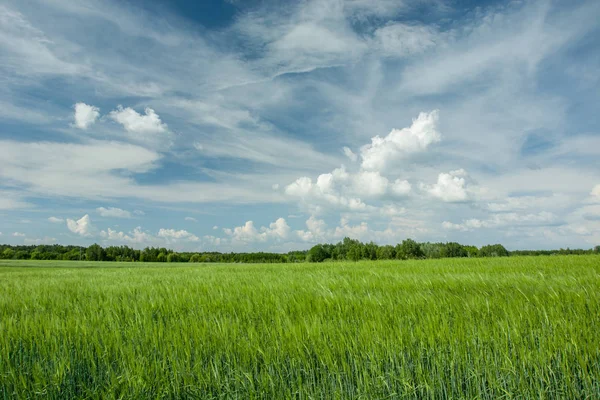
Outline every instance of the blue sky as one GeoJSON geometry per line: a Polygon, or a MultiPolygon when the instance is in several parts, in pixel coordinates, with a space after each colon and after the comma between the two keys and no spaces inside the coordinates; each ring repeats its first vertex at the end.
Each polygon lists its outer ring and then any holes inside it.
{"type": "Polygon", "coordinates": [[[598,1],[513,1],[361,0],[174,2],[55,0],[4,0],[0,7],[0,242],[14,244],[43,243],[164,246],[180,250],[279,251],[308,248],[319,242],[335,242],[346,236],[381,243],[396,243],[408,237],[421,241],[455,241],[478,245],[501,242],[511,249],[531,248],[590,247],[600,244],[600,17],[598,1]]]}

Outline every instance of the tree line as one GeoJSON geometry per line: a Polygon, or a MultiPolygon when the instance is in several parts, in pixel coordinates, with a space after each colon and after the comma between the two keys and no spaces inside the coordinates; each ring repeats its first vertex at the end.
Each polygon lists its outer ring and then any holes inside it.
{"type": "Polygon", "coordinates": [[[89,247],[54,245],[0,245],[0,259],[37,260],[75,260],[98,261],[143,262],[191,262],[195,263],[208,262],[231,263],[279,263],[371,260],[452,258],[459,257],[502,257],[522,255],[536,256],[541,255],[569,255],[600,254],[600,246],[589,249],[530,250],[509,251],[500,244],[485,245],[480,248],[454,242],[438,243],[425,242],[419,243],[411,239],[407,239],[396,245],[378,245],[372,242],[364,243],[347,237],[335,244],[317,244],[308,250],[283,253],[256,252],[248,253],[194,252],[178,252],[165,248],[146,247],[142,251],[125,246],[110,246],[105,248],[95,243],[89,247]]]}

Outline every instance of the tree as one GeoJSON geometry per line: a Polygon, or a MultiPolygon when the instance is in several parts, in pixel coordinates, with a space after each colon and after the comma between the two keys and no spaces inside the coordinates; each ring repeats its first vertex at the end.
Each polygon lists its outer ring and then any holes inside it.
{"type": "Polygon", "coordinates": [[[89,261],[105,261],[106,259],[106,255],[105,251],[102,247],[97,244],[93,244],[86,249],[86,259],[89,261]]]}
{"type": "Polygon", "coordinates": [[[2,258],[5,259],[13,259],[15,255],[15,251],[9,248],[6,248],[2,254],[2,258]]]}
{"type": "Polygon", "coordinates": [[[414,259],[423,258],[424,254],[419,244],[415,241],[411,239],[405,239],[402,243],[396,246],[396,257],[399,259],[414,259]]]}
{"type": "Polygon", "coordinates": [[[363,258],[370,260],[376,260],[377,258],[377,251],[379,246],[372,241],[362,246],[362,254],[363,258]]]}
{"type": "Polygon", "coordinates": [[[442,249],[441,254],[442,257],[468,257],[468,254],[469,255],[467,251],[463,246],[458,243],[454,242],[448,242],[450,243],[446,243],[442,249]]]}
{"type": "Polygon", "coordinates": [[[396,256],[396,251],[394,247],[395,246],[388,245],[384,245],[386,246],[380,246],[377,251],[377,259],[382,260],[394,259],[396,256]]]}
{"type": "Polygon", "coordinates": [[[437,259],[442,257],[441,253],[444,246],[444,244],[442,243],[432,243],[428,242],[426,243],[422,243],[420,247],[424,253],[425,257],[431,259],[437,259]]]}
{"type": "Polygon", "coordinates": [[[308,261],[311,262],[321,262],[330,257],[330,253],[326,250],[325,246],[321,244],[319,244],[314,246],[309,250],[308,255],[308,261]]]}
{"type": "Polygon", "coordinates": [[[479,255],[482,257],[500,257],[509,256],[509,252],[508,251],[505,247],[500,244],[496,244],[492,245],[487,245],[482,247],[479,251],[479,255]]]}
{"type": "Polygon", "coordinates": [[[180,261],[179,256],[177,253],[169,253],[167,257],[167,262],[171,263],[175,262],[179,262],[180,261]]]}
{"type": "Polygon", "coordinates": [[[158,255],[156,261],[159,262],[165,262],[167,261],[167,257],[166,253],[161,251],[158,255]]]}
{"type": "Polygon", "coordinates": [[[353,244],[347,253],[347,257],[348,259],[356,262],[362,258],[362,251],[361,246],[357,244],[353,244]]]}
{"type": "Polygon", "coordinates": [[[595,245],[593,252],[596,254],[600,254],[600,245],[596,246],[595,245]]]}
{"type": "Polygon", "coordinates": [[[463,246],[468,253],[468,256],[471,257],[478,257],[479,255],[479,251],[477,247],[475,246],[463,246]]]}

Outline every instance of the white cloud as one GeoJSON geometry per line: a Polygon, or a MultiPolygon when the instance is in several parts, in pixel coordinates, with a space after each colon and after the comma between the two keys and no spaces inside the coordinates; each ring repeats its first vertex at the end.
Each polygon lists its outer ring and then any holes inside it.
{"type": "Polygon", "coordinates": [[[11,235],[14,237],[24,237],[27,236],[23,233],[17,232],[15,232],[11,235]]]}
{"type": "Polygon", "coordinates": [[[145,115],[141,115],[130,107],[123,108],[122,106],[118,106],[116,110],[110,112],[109,117],[123,126],[126,130],[128,132],[135,134],[158,134],[167,133],[168,131],[167,125],[161,121],[160,117],[156,114],[154,110],[149,107],[145,108],[145,115]]]}
{"type": "Polygon", "coordinates": [[[185,230],[181,230],[167,229],[161,228],[159,231],[157,236],[169,240],[180,240],[196,242],[200,240],[197,236],[185,230]]]}
{"type": "Polygon", "coordinates": [[[405,238],[409,235],[413,237],[428,230],[422,227],[423,222],[405,219],[397,217],[405,210],[390,207],[384,207],[390,213],[386,215],[388,222],[386,229],[378,230],[372,229],[366,221],[361,221],[355,225],[351,225],[348,218],[342,217],[338,226],[332,228],[328,228],[324,220],[311,216],[306,222],[307,229],[294,232],[297,238],[302,242],[314,243],[335,242],[347,237],[364,241],[374,241],[381,244],[388,243],[396,243],[405,238]]]}
{"type": "Polygon", "coordinates": [[[404,57],[421,53],[436,45],[436,41],[438,38],[438,32],[434,29],[428,26],[410,25],[399,23],[395,23],[377,29],[374,34],[375,47],[379,49],[383,55],[397,57],[404,57]]]}
{"type": "MultiPolygon", "coordinates": [[[[171,162],[197,166],[210,157],[242,159],[262,170],[254,181],[225,176],[212,182],[180,182],[185,173],[169,175],[172,181],[150,184],[152,176],[137,176],[160,167],[159,157],[141,166],[103,165],[109,159],[118,159],[120,163],[138,161],[145,156],[133,147],[128,154],[109,145],[97,152],[79,147],[80,155],[64,154],[69,144],[58,143],[48,151],[23,144],[4,146],[0,140],[0,181],[21,191],[21,195],[8,199],[0,192],[0,210],[25,206],[21,199],[54,196],[88,199],[107,204],[117,198],[142,198],[151,210],[153,202],[280,202],[286,190],[271,191],[272,182],[289,183],[300,177],[313,177],[304,199],[316,209],[337,208],[356,217],[369,211],[370,229],[391,218],[373,221],[378,214],[398,215],[405,207],[428,227],[439,212],[448,219],[462,221],[466,207],[481,212],[535,209],[534,202],[506,198],[507,194],[531,192],[566,193],[569,198],[550,210],[563,216],[598,183],[592,155],[596,148],[588,137],[579,139],[585,154],[576,160],[571,149],[549,158],[557,163],[547,169],[535,158],[518,156],[519,133],[544,128],[573,132],[587,130],[590,124],[563,126],[572,99],[562,93],[542,93],[531,82],[554,80],[562,69],[564,54],[585,40],[587,30],[596,28],[599,6],[591,0],[567,9],[550,2],[515,2],[474,10],[447,32],[444,24],[423,26],[398,11],[416,2],[388,0],[304,1],[285,7],[252,7],[252,12],[239,12],[233,27],[210,33],[211,43],[223,43],[232,38],[241,45],[230,51],[213,50],[195,30],[171,17],[151,15],[138,8],[112,1],[92,4],[56,0],[28,8],[16,0],[0,7],[1,70],[6,74],[0,104],[14,103],[13,112],[30,109],[48,117],[48,130],[65,123],[60,111],[55,112],[43,98],[25,102],[28,87],[42,87],[66,74],[78,84],[65,86],[65,95],[82,100],[73,88],[124,102],[142,95],[161,116],[159,127],[178,130],[176,152],[164,154],[171,172],[171,162]],[[410,161],[427,159],[427,165],[401,164],[401,174],[385,172],[387,165],[408,159],[409,150],[384,158],[382,170],[376,159],[368,170],[351,163],[345,179],[317,177],[339,165],[339,150],[325,161],[319,149],[351,143],[356,153],[344,151],[348,160],[366,162],[356,144],[395,126],[396,120],[416,114],[423,106],[443,109],[444,155],[411,157],[410,161]],[[400,198],[412,192],[411,182],[426,181],[433,184],[439,172],[456,168],[456,163],[481,178],[498,194],[491,203],[453,206],[432,205],[430,199],[400,198]],[[126,56],[145,45],[164,55],[151,61],[126,56]],[[288,169],[289,178],[275,180],[266,164],[288,169]],[[198,140],[205,146],[201,153],[186,152],[185,146],[198,140]],[[358,184],[363,171],[379,172],[374,181],[358,184]],[[305,131],[314,145],[286,139],[305,131]],[[535,70],[550,55],[558,68],[535,70]],[[176,114],[188,102],[191,117],[176,114]],[[269,78],[291,71],[305,71],[274,80],[269,78]],[[101,168],[78,168],[88,160],[101,168]],[[522,164],[530,162],[541,169],[528,171],[522,164]],[[311,69],[330,66],[336,69],[311,73],[311,69]],[[56,16],[69,21],[69,25],[54,24],[56,16]],[[106,36],[108,47],[93,39],[106,36]],[[87,35],[68,35],[85,28],[87,35]],[[406,57],[401,62],[380,57],[406,57]],[[164,103],[179,100],[167,110],[164,103]]],[[[119,141],[145,135],[122,128],[97,117],[89,132],[107,137],[118,132],[119,141]]],[[[578,110],[584,116],[594,98],[582,98],[578,110]]],[[[239,168],[240,162],[217,163],[228,173],[239,168]]],[[[134,119],[148,117],[137,105],[134,119]]],[[[580,76],[568,76],[574,87],[581,83],[580,76]]],[[[463,191],[473,198],[468,179],[463,191]]],[[[582,61],[596,71],[595,60],[582,61]]],[[[447,16],[433,12],[431,21],[447,16]]],[[[569,65],[578,63],[577,57],[569,57],[569,65]]],[[[152,217],[159,217],[163,211],[155,210],[152,217]]],[[[572,134],[564,143],[576,142],[572,134]]]]}
{"type": "Polygon", "coordinates": [[[279,241],[287,239],[289,237],[291,230],[284,218],[279,218],[267,227],[262,226],[259,230],[255,228],[253,221],[247,221],[244,225],[230,229],[228,228],[224,229],[225,234],[231,237],[232,242],[266,242],[270,240],[279,241]]]}
{"type": "Polygon", "coordinates": [[[504,213],[495,214],[485,220],[478,219],[474,218],[465,220],[462,223],[458,224],[446,221],[442,223],[443,228],[448,230],[471,231],[475,229],[486,228],[494,228],[508,226],[535,225],[546,225],[554,223],[557,221],[557,217],[552,213],[543,211],[538,213],[532,214],[504,213]]]}
{"type": "Polygon", "coordinates": [[[319,175],[315,183],[308,177],[302,177],[285,187],[285,194],[290,197],[299,199],[305,203],[309,208],[321,205],[324,206],[355,211],[374,211],[376,207],[364,204],[362,198],[375,199],[384,199],[389,196],[396,197],[406,196],[411,190],[410,182],[398,179],[392,183],[377,171],[369,171],[361,170],[355,173],[348,173],[343,165],[329,173],[319,175]]]}
{"type": "Polygon", "coordinates": [[[145,212],[141,210],[135,210],[132,212],[136,215],[140,216],[144,216],[145,214],[145,212]]]}
{"type": "Polygon", "coordinates": [[[409,154],[423,151],[432,144],[441,141],[441,136],[437,129],[439,114],[438,110],[434,110],[428,113],[422,111],[409,128],[398,129],[394,129],[385,137],[376,136],[371,139],[371,144],[366,145],[361,148],[362,168],[369,170],[382,171],[390,163],[404,157],[409,154]]]}
{"type": "Polygon", "coordinates": [[[594,197],[600,199],[600,184],[597,184],[592,190],[590,194],[594,197]]]}
{"type": "Polygon", "coordinates": [[[381,197],[387,193],[389,183],[388,179],[380,175],[380,173],[375,171],[361,171],[353,176],[353,184],[355,193],[369,197],[381,197]]]}
{"type": "Polygon", "coordinates": [[[39,238],[35,239],[27,238],[24,239],[24,243],[27,245],[36,245],[49,244],[53,244],[57,242],[57,238],[45,236],[44,238],[39,238]]]}
{"type": "Polygon", "coordinates": [[[314,169],[315,165],[333,166],[337,163],[338,159],[325,154],[314,149],[312,145],[297,139],[291,138],[277,131],[272,132],[272,128],[257,126],[250,129],[238,128],[232,131],[227,130],[217,137],[213,137],[210,141],[194,141],[194,147],[203,157],[215,157],[243,159],[258,163],[274,165],[280,167],[299,169],[314,169]]]}
{"type": "Polygon", "coordinates": [[[26,143],[4,140],[0,140],[0,177],[26,186],[30,192],[41,193],[45,196],[54,195],[90,198],[115,195],[131,190],[133,183],[127,175],[131,173],[141,173],[156,167],[155,162],[161,158],[159,154],[138,146],[114,142],[94,141],[84,144],[45,142],[26,143]]]}
{"type": "Polygon", "coordinates": [[[327,226],[324,220],[318,219],[314,216],[310,216],[306,223],[307,230],[299,230],[295,232],[299,239],[306,242],[311,242],[313,243],[327,240],[327,226]]]}
{"type": "Polygon", "coordinates": [[[96,122],[100,115],[99,108],[81,102],[75,104],[74,107],[75,112],[74,115],[75,126],[80,129],[86,129],[90,126],[96,122]]]}
{"type": "Polygon", "coordinates": [[[356,162],[358,160],[358,156],[348,147],[344,146],[346,147],[343,147],[343,151],[346,157],[348,157],[352,162],[356,162]]]}
{"type": "MultiPolygon", "coordinates": [[[[140,248],[148,246],[169,246],[178,250],[186,250],[186,245],[195,244],[203,240],[192,233],[185,230],[180,230],[161,228],[156,235],[144,230],[139,226],[127,233],[109,228],[100,232],[100,237],[106,242],[110,242],[133,245],[133,247],[140,248]]],[[[212,240],[210,244],[214,244],[216,240],[212,240]]]]}
{"type": "Polygon", "coordinates": [[[218,247],[226,243],[228,241],[225,239],[221,238],[210,235],[206,235],[202,237],[202,239],[203,245],[207,246],[218,247]]]}
{"type": "Polygon", "coordinates": [[[258,230],[254,226],[253,221],[248,221],[242,226],[236,227],[232,229],[226,228],[224,230],[225,234],[231,236],[234,240],[241,241],[254,241],[260,238],[258,230]]]}
{"type": "Polygon", "coordinates": [[[407,181],[406,180],[396,179],[392,185],[391,186],[391,190],[394,195],[400,197],[406,196],[410,193],[412,189],[412,185],[407,181]]]}
{"type": "Polygon", "coordinates": [[[213,230],[217,230],[219,227],[216,225],[212,227],[213,230]]]}
{"type": "Polygon", "coordinates": [[[104,207],[98,207],[100,208],[96,208],[96,212],[102,216],[102,217],[115,218],[131,218],[132,216],[130,212],[119,208],[111,207],[106,208],[104,207]]]}
{"type": "Polygon", "coordinates": [[[184,218],[186,222],[187,221],[194,222],[198,222],[198,220],[196,218],[187,216],[187,217],[184,218]]]}
{"type": "MultiPolygon", "coordinates": [[[[421,112],[413,122],[411,127],[400,130],[394,130],[384,138],[377,136],[373,138],[371,144],[366,145],[361,148],[362,163],[358,172],[348,172],[343,165],[330,173],[320,174],[314,184],[310,177],[301,177],[291,184],[287,185],[284,192],[287,196],[300,199],[314,214],[323,206],[354,211],[369,212],[378,212],[377,206],[365,204],[362,199],[368,199],[383,200],[393,198],[406,197],[412,190],[412,185],[406,180],[398,178],[391,183],[382,173],[388,164],[408,154],[423,151],[431,144],[440,140],[440,135],[437,130],[437,124],[439,117],[439,111],[435,110],[428,113],[421,112]]],[[[345,154],[351,159],[357,159],[357,155],[348,148],[343,147],[345,154]]]]}
{"type": "Polygon", "coordinates": [[[568,237],[575,235],[580,241],[582,240],[593,246],[600,244],[600,204],[589,204],[578,208],[566,216],[566,225],[553,232],[555,234],[568,237]]]}
{"type": "MultiPolygon", "coordinates": [[[[12,192],[4,191],[0,190],[0,210],[8,210],[24,208],[31,207],[32,205],[25,202],[21,200],[21,195],[11,191],[12,192]]],[[[2,163],[0,159],[0,175],[2,175],[2,163]]],[[[0,144],[1,147],[1,141],[0,144]]],[[[0,151],[1,154],[1,148],[0,151]]]]}
{"type": "Polygon", "coordinates": [[[429,194],[446,202],[463,202],[469,200],[470,195],[467,189],[467,183],[465,178],[468,174],[462,169],[451,171],[448,173],[439,173],[437,183],[429,186],[422,184],[422,189],[426,190],[429,194]]]}
{"type": "Polygon", "coordinates": [[[64,221],[64,219],[62,218],[52,216],[48,218],[48,221],[54,223],[63,223],[64,221]]]}
{"type": "Polygon", "coordinates": [[[68,219],[66,221],[68,229],[72,232],[80,235],[86,237],[93,236],[91,235],[95,232],[95,228],[92,224],[92,222],[88,214],[87,214],[78,220],[68,219]]]}
{"type": "Polygon", "coordinates": [[[149,233],[142,230],[142,228],[138,226],[132,231],[127,234],[123,232],[119,232],[110,228],[105,231],[101,231],[100,234],[101,237],[108,241],[114,241],[120,243],[125,243],[143,245],[148,245],[152,244],[156,242],[156,238],[149,233]]]}
{"type": "MultiPolygon", "coordinates": [[[[85,144],[74,144],[51,142],[24,143],[7,140],[0,140],[0,178],[22,185],[24,191],[43,196],[63,196],[98,200],[100,198],[137,198],[162,202],[221,202],[228,201],[233,203],[272,202],[283,202],[282,196],[265,189],[266,184],[270,190],[270,182],[262,182],[266,175],[233,176],[226,173],[216,182],[179,181],[165,184],[147,185],[139,185],[131,176],[137,173],[145,173],[159,167],[158,162],[162,157],[159,153],[136,145],[105,141],[91,141],[85,144]]],[[[17,207],[24,207],[28,205],[15,198],[6,204],[0,197],[0,206],[17,207]]]]}
{"type": "Polygon", "coordinates": [[[483,12],[461,27],[442,50],[431,57],[414,62],[401,72],[403,81],[399,90],[404,93],[421,95],[445,93],[468,84],[479,79],[488,79],[491,74],[504,78],[514,78],[520,74],[531,74],[547,56],[556,54],[566,43],[581,36],[589,30],[597,18],[598,10],[596,2],[585,2],[566,11],[554,13],[546,2],[509,2],[504,7],[490,8],[490,12],[483,12]]]}
{"type": "Polygon", "coordinates": [[[549,195],[527,196],[513,196],[497,199],[495,201],[487,203],[486,207],[489,211],[496,212],[505,212],[531,209],[532,210],[536,209],[537,210],[542,209],[547,210],[552,209],[559,210],[570,206],[573,202],[573,197],[563,193],[554,193],[549,195]]]}
{"type": "Polygon", "coordinates": [[[347,196],[341,192],[351,191],[353,187],[348,175],[343,166],[329,173],[320,175],[315,183],[308,177],[302,177],[285,187],[285,194],[290,197],[299,199],[308,207],[314,210],[320,205],[324,205],[330,207],[353,210],[364,210],[367,206],[359,197],[347,196]]]}
{"type": "Polygon", "coordinates": [[[7,56],[3,57],[2,65],[5,70],[10,71],[14,74],[63,74],[70,75],[82,72],[81,66],[61,59],[58,55],[53,41],[48,38],[45,33],[33,25],[23,14],[4,5],[0,5],[0,47],[7,56]]]}

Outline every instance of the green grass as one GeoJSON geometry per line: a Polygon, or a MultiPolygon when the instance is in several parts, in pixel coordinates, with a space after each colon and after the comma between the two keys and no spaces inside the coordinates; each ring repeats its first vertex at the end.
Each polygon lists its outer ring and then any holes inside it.
{"type": "Polygon", "coordinates": [[[0,261],[0,398],[265,398],[269,399],[436,398],[600,398],[600,257],[593,256],[510,258],[282,265],[206,265],[0,261]]]}

